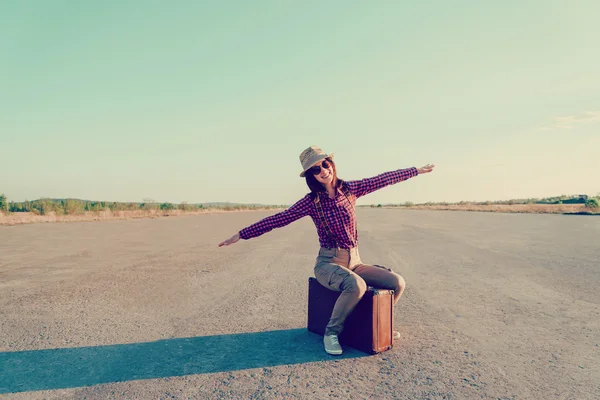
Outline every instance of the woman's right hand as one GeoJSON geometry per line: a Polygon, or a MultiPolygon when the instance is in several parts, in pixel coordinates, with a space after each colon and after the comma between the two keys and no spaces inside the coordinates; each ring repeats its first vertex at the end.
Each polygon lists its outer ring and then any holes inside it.
{"type": "Polygon", "coordinates": [[[219,247],[226,246],[236,243],[240,238],[239,233],[237,233],[230,238],[224,241],[219,244],[219,247]]]}
{"type": "Polygon", "coordinates": [[[419,175],[432,172],[432,171],[435,166],[434,164],[427,164],[426,166],[417,169],[419,175]]]}

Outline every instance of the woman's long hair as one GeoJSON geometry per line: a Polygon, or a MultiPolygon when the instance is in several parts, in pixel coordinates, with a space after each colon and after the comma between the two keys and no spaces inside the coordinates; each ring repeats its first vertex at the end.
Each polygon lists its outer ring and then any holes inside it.
{"type": "MultiPolygon", "coordinates": [[[[306,182],[313,195],[315,195],[319,192],[323,192],[327,189],[309,172],[308,171],[305,175],[306,182]]],[[[324,158],[331,164],[333,172],[333,179],[332,183],[334,188],[337,189],[343,184],[343,180],[338,178],[335,164],[330,157],[324,158]]]]}

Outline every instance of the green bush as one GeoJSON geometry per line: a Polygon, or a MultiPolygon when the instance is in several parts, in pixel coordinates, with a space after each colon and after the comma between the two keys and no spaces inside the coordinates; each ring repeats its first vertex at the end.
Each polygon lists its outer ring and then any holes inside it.
{"type": "Polygon", "coordinates": [[[590,199],[588,199],[585,204],[585,207],[591,209],[595,209],[593,210],[600,208],[600,205],[598,200],[594,198],[590,199]]]}
{"type": "Polygon", "coordinates": [[[174,210],[175,208],[175,207],[172,203],[168,203],[168,202],[166,203],[162,203],[160,207],[161,210],[174,210]]]}

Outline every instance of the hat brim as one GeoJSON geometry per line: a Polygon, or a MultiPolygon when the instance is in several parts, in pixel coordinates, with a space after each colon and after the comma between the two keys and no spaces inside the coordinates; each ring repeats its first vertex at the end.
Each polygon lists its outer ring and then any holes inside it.
{"type": "Polygon", "coordinates": [[[334,157],[334,153],[330,153],[332,154],[325,154],[321,156],[313,162],[311,166],[300,173],[300,177],[305,177],[305,173],[316,163],[326,158],[332,158],[334,157]]]}

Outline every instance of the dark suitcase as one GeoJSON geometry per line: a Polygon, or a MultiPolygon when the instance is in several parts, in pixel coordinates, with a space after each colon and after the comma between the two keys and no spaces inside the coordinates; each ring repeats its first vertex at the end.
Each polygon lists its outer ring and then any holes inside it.
{"type": "MultiPolygon", "coordinates": [[[[392,335],[394,316],[393,297],[394,291],[368,287],[368,290],[352,312],[347,318],[344,325],[344,329],[338,338],[341,345],[348,345],[366,353],[375,354],[391,349],[393,345],[392,335]]],[[[335,303],[341,293],[329,289],[320,284],[315,277],[310,277],[308,295],[308,330],[323,336],[335,303]]]]}

